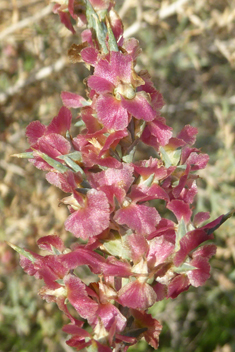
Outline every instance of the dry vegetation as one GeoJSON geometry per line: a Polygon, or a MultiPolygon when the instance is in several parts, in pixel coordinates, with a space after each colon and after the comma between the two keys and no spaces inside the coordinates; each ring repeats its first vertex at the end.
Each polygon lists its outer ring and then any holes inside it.
{"type": "MultiPolygon", "coordinates": [[[[56,232],[65,237],[63,222],[67,214],[66,208],[57,206],[62,194],[44,180],[43,173],[24,160],[14,159],[10,155],[22,152],[28,147],[24,134],[25,129],[30,121],[37,119],[46,124],[56,115],[61,105],[60,94],[62,90],[83,93],[82,81],[89,73],[82,64],[70,64],[67,58],[67,51],[72,43],[79,43],[79,34],[74,36],[60,24],[58,17],[51,13],[51,6],[47,0],[0,0],[0,199],[0,352],[26,352],[33,351],[68,352],[72,350],[64,344],[65,337],[60,331],[63,321],[56,307],[35,299],[40,283],[25,275],[18,265],[18,257],[4,244],[5,240],[36,251],[35,240],[39,237],[56,232]]],[[[210,210],[215,217],[235,207],[235,158],[234,143],[235,121],[235,0],[117,0],[117,6],[124,21],[127,36],[134,36],[139,39],[143,52],[138,62],[138,69],[147,68],[152,76],[156,86],[162,93],[166,102],[163,112],[169,125],[173,126],[176,132],[186,124],[191,124],[199,129],[197,145],[210,155],[210,165],[201,175],[199,197],[195,208],[201,211],[210,210]]],[[[234,303],[235,283],[235,221],[233,217],[216,234],[216,242],[219,246],[216,257],[212,261],[212,277],[204,288],[191,290],[175,301],[164,302],[153,311],[165,324],[160,344],[160,352],[205,352],[235,352],[235,307],[234,303]]],[[[148,351],[145,345],[140,345],[138,351],[148,351]]]]}

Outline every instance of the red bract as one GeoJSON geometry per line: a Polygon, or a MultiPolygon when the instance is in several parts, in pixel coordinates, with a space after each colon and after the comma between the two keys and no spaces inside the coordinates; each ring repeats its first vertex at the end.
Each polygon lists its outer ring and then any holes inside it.
{"type": "Polygon", "coordinates": [[[169,203],[168,202],[167,208],[172,211],[175,215],[178,221],[178,222],[183,218],[186,223],[190,223],[189,222],[191,218],[192,212],[190,209],[189,204],[186,203],[181,200],[175,200],[177,199],[173,200],[169,203]]]}
{"type": "Polygon", "coordinates": [[[86,101],[83,97],[73,93],[69,92],[62,92],[61,94],[61,98],[63,102],[64,105],[69,108],[79,108],[84,106],[85,104],[86,106],[86,101]]]}
{"type": "Polygon", "coordinates": [[[158,150],[159,146],[165,146],[169,141],[172,135],[172,128],[171,128],[165,124],[165,120],[161,117],[157,117],[147,124],[141,137],[142,141],[147,144],[152,146],[158,150]]]}
{"type": "Polygon", "coordinates": [[[70,274],[64,277],[64,282],[67,293],[67,298],[72,305],[77,311],[82,318],[89,319],[89,318],[94,316],[98,308],[98,304],[95,301],[88,297],[88,294],[86,290],[86,285],[77,277],[73,275],[70,274]]]}
{"type": "Polygon", "coordinates": [[[51,235],[49,236],[41,237],[37,242],[38,245],[40,249],[46,250],[52,253],[53,255],[55,249],[60,253],[62,253],[65,249],[65,247],[63,241],[56,235],[51,235]]]}
{"type": "Polygon", "coordinates": [[[156,301],[156,294],[152,287],[146,283],[142,283],[138,280],[134,281],[136,282],[131,282],[123,287],[119,292],[119,297],[118,301],[121,305],[126,306],[130,308],[142,310],[146,310],[153,305],[156,301]]]}
{"type": "Polygon", "coordinates": [[[29,124],[26,130],[26,135],[31,147],[28,151],[33,151],[34,158],[29,160],[38,168],[45,170],[53,170],[54,168],[45,160],[43,158],[41,153],[45,154],[50,158],[58,161],[57,157],[64,155],[69,153],[71,149],[71,144],[66,138],[66,132],[70,130],[72,115],[70,111],[66,107],[62,107],[58,115],[52,121],[47,127],[43,125],[38,121],[34,121],[29,124]]]}
{"type": "Polygon", "coordinates": [[[72,142],[74,149],[80,153],[80,159],[85,168],[90,168],[96,165],[103,167],[117,168],[121,167],[121,162],[115,158],[111,156],[112,152],[109,152],[114,149],[121,139],[126,137],[129,134],[125,131],[119,131],[109,134],[106,129],[100,129],[100,125],[97,120],[96,121],[92,115],[93,111],[90,107],[89,109],[85,108],[87,109],[83,109],[81,116],[87,127],[86,129],[82,131],[83,133],[74,138],[72,142]]]}
{"type": "Polygon", "coordinates": [[[62,92],[61,96],[64,105],[48,127],[37,121],[30,122],[26,132],[30,146],[28,152],[18,156],[27,157],[39,168],[47,171],[46,180],[67,194],[60,202],[68,206],[70,214],[65,222],[65,229],[71,233],[69,243],[74,242],[68,249],[57,234],[40,238],[37,243],[40,249],[47,252],[45,256],[12,245],[21,255],[20,264],[28,274],[44,280],[45,284],[39,292],[40,296],[50,302],[55,302],[72,323],[62,329],[73,336],[66,343],[80,351],[87,348],[95,352],[127,351],[128,347],[143,338],[156,350],[158,346],[161,324],[146,311],[153,304],[166,298],[175,298],[191,286],[202,286],[210,276],[209,258],[217,251],[215,245],[206,242],[213,239],[213,233],[233,212],[222,216],[206,225],[198,226],[209,218],[209,213],[199,212],[192,221],[193,204],[197,191],[197,170],[205,168],[209,157],[194,146],[197,129],[187,124],[175,138],[172,130],[160,114],[164,99],[155,88],[147,71],[135,72],[135,61],[140,52],[138,41],[132,38],[124,41],[122,22],[114,10],[112,0],[70,0],[66,2],[59,0],[54,9],[60,16],[61,20],[71,31],[75,32],[70,20],[71,16],[79,25],[88,23],[88,28],[81,33],[82,44],[72,46],[68,53],[73,62],[84,61],[87,67],[92,66],[92,73],[85,82],[87,86],[87,99],[73,92],[62,92]],[[139,141],[152,147],[156,156],[141,160],[138,153],[139,141]],[[68,108],[79,109],[76,134],[72,137],[70,130],[72,115],[68,108]],[[83,323],[76,317],[86,319],[91,328],[90,334],[82,328],[83,323]],[[80,266],[87,266],[91,273],[85,278],[80,266]],[[77,314],[70,312],[67,304],[73,306],[77,314]]]}
{"type": "Polygon", "coordinates": [[[63,254],[61,257],[61,261],[65,267],[69,269],[69,270],[77,268],[78,266],[85,265],[89,266],[94,273],[98,274],[103,273],[103,269],[105,266],[105,260],[103,257],[96,253],[88,249],[81,246],[78,246],[72,251],[68,253],[63,254]]]}
{"type": "Polygon", "coordinates": [[[127,192],[129,188],[134,180],[133,173],[133,168],[129,165],[123,164],[121,169],[116,169],[110,168],[105,171],[100,172],[95,174],[88,175],[89,177],[90,184],[94,187],[104,192],[111,206],[113,207],[112,210],[114,210],[115,197],[119,204],[122,204],[125,198],[127,192]]]}
{"type": "Polygon", "coordinates": [[[68,231],[72,232],[75,236],[83,239],[87,239],[92,236],[95,236],[99,234],[109,226],[109,208],[108,201],[104,193],[100,191],[92,190],[88,190],[85,201],[83,206],[80,206],[79,202],[71,204],[71,210],[72,214],[68,218],[65,223],[65,227],[68,231]]]}
{"type": "Polygon", "coordinates": [[[160,221],[160,217],[157,211],[154,207],[149,207],[145,205],[140,205],[132,203],[128,205],[117,211],[114,218],[119,224],[123,224],[127,225],[130,229],[135,230],[137,234],[147,235],[154,231],[156,224],[160,221]]]}
{"type": "Polygon", "coordinates": [[[67,131],[69,131],[71,126],[72,115],[70,111],[65,107],[62,107],[59,112],[58,116],[54,117],[50,124],[47,127],[41,124],[40,121],[34,121],[29,124],[26,130],[26,135],[31,146],[36,146],[39,141],[39,139],[43,136],[45,136],[51,134],[59,134],[65,137],[67,131]]]}
{"type": "Polygon", "coordinates": [[[157,349],[159,344],[159,335],[161,331],[162,327],[160,323],[155,319],[153,319],[151,315],[145,312],[137,310],[131,310],[131,314],[132,314],[135,320],[135,325],[136,327],[146,329],[146,331],[142,333],[148,343],[155,349],[157,349]]]}
{"type": "Polygon", "coordinates": [[[167,297],[175,298],[182,292],[186,290],[190,287],[190,283],[188,278],[186,274],[181,274],[183,275],[178,275],[173,279],[171,281],[168,286],[168,292],[167,297]]]}
{"type": "Polygon", "coordinates": [[[82,181],[81,176],[77,173],[75,173],[70,170],[67,171],[63,173],[53,172],[48,172],[46,175],[46,180],[50,183],[61,189],[63,191],[67,193],[73,193],[74,190],[79,186],[82,181]]]}
{"type": "Polygon", "coordinates": [[[111,52],[109,57],[99,60],[95,67],[94,75],[88,78],[88,86],[95,91],[99,95],[96,102],[97,117],[108,130],[121,130],[128,126],[131,115],[138,119],[142,119],[146,121],[152,121],[155,117],[156,113],[152,107],[149,97],[144,91],[137,92],[135,88],[144,83],[144,81],[134,72],[133,65],[133,60],[131,55],[125,54],[118,52],[111,52]]]}

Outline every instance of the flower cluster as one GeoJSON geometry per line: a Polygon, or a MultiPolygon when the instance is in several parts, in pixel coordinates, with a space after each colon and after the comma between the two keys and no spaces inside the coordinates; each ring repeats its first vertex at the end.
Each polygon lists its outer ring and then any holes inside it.
{"type": "Polygon", "coordinates": [[[187,124],[175,138],[160,111],[164,103],[161,94],[155,89],[147,71],[135,72],[136,59],[140,52],[138,41],[134,39],[123,39],[123,25],[113,8],[113,1],[107,0],[78,1],[69,0],[67,5],[61,3],[54,6],[64,24],[74,32],[69,16],[89,25],[82,33],[82,44],[70,47],[69,56],[73,62],[83,61],[92,73],[85,82],[87,90],[86,98],[70,92],[62,92],[63,107],[49,125],[45,126],[38,121],[31,122],[25,131],[31,148],[24,154],[37,168],[47,171],[46,180],[67,194],[60,202],[68,206],[70,214],[65,222],[65,229],[79,239],[68,249],[58,235],[43,236],[37,241],[39,248],[50,253],[44,256],[11,245],[21,253],[21,266],[28,274],[44,280],[45,284],[40,291],[41,297],[56,304],[68,317],[71,322],[62,329],[73,336],[66,342],[78,350],[105,352],[125,351],[143,337],[153,348],[157,349],[161,324],[146,312],[153,304],[166,298],[175,298],[192,285],[196,287],[203,285],[210,275],[209,259],[216,251],[215,245],[207,242],[213,238],[213,232],[227,217],[222,216],[206,225],[200,225],[209,218],[209,213],[198,213],[192,218],[192,205],[197,194],[196,171],[205,167],[209,157],[193,146],[198,131],[187,124]],[[87,285],[76,273],[77,268],[85,264],[97,278],[87,285]],[[69,108],[79,109],[78,122],[79,134],[71,136],[70,131],[72,116],[69,108]],[[153,156],[142,161],[138,156],[142,145],[150,146],[153,156]],[[93,329],[91,334],[82,328],[85,319],[93,329]],[[79,317],[72,316],[66,304],[73,305],[79,317]]]}

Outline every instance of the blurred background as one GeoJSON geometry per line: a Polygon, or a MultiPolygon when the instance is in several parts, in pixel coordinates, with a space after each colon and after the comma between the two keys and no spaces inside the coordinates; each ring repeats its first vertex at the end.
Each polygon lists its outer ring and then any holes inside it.
{"type": "MultiPolygon", "coordinates": [[[[66,90],[80,94],[84,93],[83,80],[90,72],[81,64],[70,64],[66,54],[72,43],[80,43],[79,28],[74,36],[60,23],[59,17],[51,12],[52,7],[47,0],[0,0],[0,7],[0,352],[73,352],[65,343],[66,335],[60,330],[67,321],[55,305],[42,300],[36,295],[42,283],[26,275],[18,264],[18,256],[5,244],[6,240],[37,252],[36,238],[57,232],[65,239],[63,223],[67,215],[65,207],[57,207],[61,193],[45,181],[42,173],[25,160],[10,157],[15,153],[23,152],[28,146],[25,136],[25,128],[32,121],[38,119],[44,124],[48,124],[62,105],[59,92],[66,90]]],[[[117,8],[126,28],[126,37],[135,36],[139,41],[143,51],[137,62],[137,70],[148,68],[156,87],[162,93],[166,103],[163,112],[168,124],[174,128],[175,134],[187,123],[198,128],[199,132],[196,146],[211,156],[209,166],[200,173],[199,190],[195,208],[199,211],[210,211],[212,219],[231,210],[235,205],[235,152],[234,148],[235,112],[235,0],[117,0],[117,8]]],[[[192,288],[174,300],[162,301],[152,308],[152,314],[163,323],[159,352],[234,352],[235,348],[235,220],[234,216],[215,232],[215,242],[218,246],[217,255],[211,260],[212,270],[210,279],[204,287],[192,288]]],[[[132,347],[130,351],[154,351],[141,341],[138,347],[132,347]]]]}

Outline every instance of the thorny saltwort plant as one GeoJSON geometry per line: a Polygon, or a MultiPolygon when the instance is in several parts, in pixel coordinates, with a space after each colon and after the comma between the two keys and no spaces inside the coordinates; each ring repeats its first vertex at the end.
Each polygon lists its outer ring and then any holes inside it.
{"type": "Polygon", "coordinates": [[[87,98],[68,92],[62,92],[63,107],[49,125],[45,126],[38,121],[31,122],[25,131],[31,148],[17,157],[27,157],[37,168],[47,171],[46,180],[68,194],[61,202],[67,204],[70,214],[65,223],[65,229],[79,239],[68,249],[57,235],[51,235],[40,238],[37,242],[40,249],[48,251],[49,255],[42,256],[11,244],[21,255],[20,264],[27,273],[45,281],[39,293],[42,298],[50,302],[55,302],[72,322],[62,329],[72,336],[66,343],[78,350],[86,349],[91,352],[127,351],[128,347],[143,338],[154,348],[158,348],[161,324],[146,312],[153,304],[166,298],[175,298],[192,285],[196,287],[203,285],[210,275],[209,258],[216,253],[216,245],[207,242],[213,238],[213,233],[232,213],[224,215],[204,226],[199,225],[209,218],[209,213],[197,213],[192,220],[192,204],[197,193],[196,181],[198,177],[196,171],[205,167],[209,157],[193,146],[197,132],[196,128],[186,125],[176,137],[172,137],[172,130],[159,113],[164,103],[161,94],[155,89],[147,71],[135,72],[135,63],[140,50],[137,39],[123,39],[123,24],[114,10],[114,0],[63,0],[53,7],[67,28],[75,32],[70,21],[71,17],[80,24],[89,26],[81,33],[82,43],[71,47],[68,54],[73,62],[83,61],[92,73],[85,82],[87,89],[87,98]],[[141,142],[152,147],[156,155],[146,160],[138,160],[135,153],[141,142]],[[97,278],[87,286],[79,277],[77,267],[86,264],[97,278]],[[70,133],[72,116],[69,108],[79,109],[79,134],[73,137],[70,133]],[[174,221],[163,217],[157,210],[160,202],[173,214],[174,221]],[[79,317],[72,316],[66,304],[74,306],[79,317]],[[92,334],[82,328],[85,319],[92,328],[92,334]]]}

